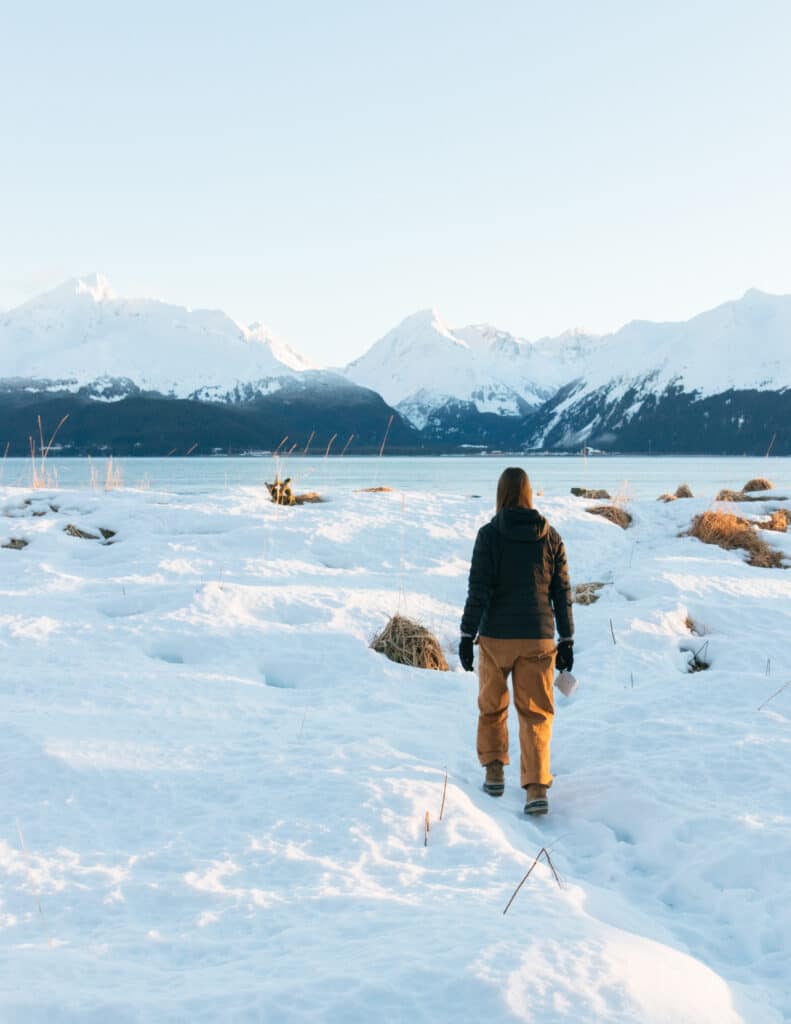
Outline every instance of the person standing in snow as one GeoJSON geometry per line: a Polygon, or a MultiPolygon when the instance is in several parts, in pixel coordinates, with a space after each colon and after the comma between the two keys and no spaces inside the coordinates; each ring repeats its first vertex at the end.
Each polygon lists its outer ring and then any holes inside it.
{"type": "Polygon", "coordinates": [[[561,671],[573,668],[573,631],[572,600],[564,545],[557,531],[534,508],[530,479],[520,467],[505,468],[497,483],[496,516],[477,532],[469,576],[468,594],[462,619],[459,657],[464,671],[473,671],[475,637],[479,648],[479,715],[476,750],[486,773],[483,789],[493,797],[504,793],[504,766],[509,763],[508,721],[509,693],[507,682],[510,673],[519,723],[521,759],[521,784],[526,790],[525,814],[545,814],[548,810],[547,790],[551,786],[550,745],[554,712],[553,683],[555,664],[561,671]]]}

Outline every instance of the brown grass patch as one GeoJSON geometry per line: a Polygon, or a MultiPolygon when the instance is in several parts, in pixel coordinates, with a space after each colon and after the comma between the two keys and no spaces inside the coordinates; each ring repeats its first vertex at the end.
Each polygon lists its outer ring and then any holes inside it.
{"type": "Polygon", "coordinates": [[[91,539],[96,540],[100,539],[99,535],[88,532],[81,529],[75,525],[70,523],[64,529],[65,533],[70,536],[81,539],[91,539]]]}
{"type": "Polygon", "coordinates": [[[661,501],[665,503],[669,503],[676,500],[676,495],[666,492],[658,497],[656,501],[661,501]]]}
{"type": "Polygon", "coordinates": [[[396,614],[389,619],[383,630],[374,637],[370,645],[373,650],[386,655],[391,661],[413,667],[443,671],[449,671],[449,667],[438,640],[429,630],[413,620],[401,615],[396,614]]]}
{"type": "Polygon", "coordinates": [[[592,489],[577,487],[571,487],[571,493],[572,495],[588,499],[599,500],[611,500],[611,496],[606,490],[600,489],[592,489]]]}
{"type": "Polygon", "coordinates": [[[682,483],[676,489],[674,496],[677,499],[693,498],[694,496],[692,491],[688,484],[682,483]]]}
{"type": "Polygon", "coordinates": [[[291,487],[291,477],[281,481],[278,474],[273,483],[266,483],[272,502],[278,505],[291,506],[325,502],[318,492],[307,492],[300,494],[295,494],[291,487]]]}
{"type": "Polygon", "coordinates": [[[3,544],[1,548],[15,550],[21,550],[28,546],[28,541],[21,538],[11,538],[8,542],[3,544]]]}
{"type": "Polygon", "coordinates": [[[694,517],[688,535],[695,537],[704,543],[717,545],[726,550],[742,549],[747,553],[747,562],[751,565],[761,567],[783,567],[783,555],[773,548],[759,537],[752,523],[731,513],[714,510],[710,510],[694,517]]]}
{"type": "Polygon", "coordinates": [[[620,507],[613,505],[602,505],[593,507],[586,509],[588,513],[602,517],[617,525],[623,529],[627,529],[632,524],[632,518],[630,514],[620,507]]]}
{"type": "Polygon", "coordinates": [[[572,591],[572,603],[582,605],[589,605],[598,601],[600,596],[600,591],[606,584],[602,582],[585,582],[573,586],[572,591]]]}
{"type": "MultiPolygon", "coordinates": [[[[741,491],[735,491],[727,488],[721,490],[717,495],[715,501],[740,502],[759,502],[768,500],[764,497],[760,497],[749,495],[741,491]]],[[[784,498],[779,498],[775,500],[787,500],[784,498]]]]}
{"type": "Polygon", "coordinates": [[[758,478],[753,478],[746,483],[742,489],[745,493],[750,492],[772,490],[774,486],[772,482],[767,478],[757,477],[758,478]]]}
{"type": "Polygon", "coordinates": [[[377,493],[392,492],[393,488],[383,485],[381,486],[375,486],[355,489],[354,493],[377,493]]]}
{"type": "Polygon", "coordinates": [[[776,532],[787,532],[788,526],[791,519],[791,513],[786,509],[777,509],[771,513],[769,520],[764,521],[760,521],[756,524],[759,529],[768,530],[776,532]]]}

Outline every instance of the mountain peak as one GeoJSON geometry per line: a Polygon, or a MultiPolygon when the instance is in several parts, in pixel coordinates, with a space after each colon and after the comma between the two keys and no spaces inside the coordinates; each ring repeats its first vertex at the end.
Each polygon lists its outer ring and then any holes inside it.
{"type": "Polygon", "coordinates": [[[771,299],[774,297],[769,293],[754,287],[746,290],[741,301],[754,302],[766,301],[771,299]]]}
{"type": "Polygon", "coordinates": [[[74,279],[75,289],[75,294],[79,295],[86,294],[90,296],[95,302],[99,302],[114,299],[116,295],[107,278],[102,274],[94,271],[93,273],[74,279]]]}
{"type": "Polygon", "coordinates": [[[26,309],[70,306],[74,300],[84,297],[95,303],[99,303],[116,299],[116,294],[111,287],[107,278],[99,273],[95,272],[86,275],[70,278],[46,292],[30,299],[19,308],[26,309]]]}
{"type": "Polygon", "coordinates": [[[417,311],[404,318],[394,330],[401,331],[405,329],[410,330],[432,329],[437,331],[442,334],[453,335],[446,322],[435,308],[428,307],[417,311]]]}

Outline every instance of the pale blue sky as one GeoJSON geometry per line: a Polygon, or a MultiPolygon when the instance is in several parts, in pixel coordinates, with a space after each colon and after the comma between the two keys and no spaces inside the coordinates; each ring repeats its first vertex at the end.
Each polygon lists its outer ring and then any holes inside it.
{"type": "Polygon", "coordinates": [[[647,2],[621,0],[446,2],[228,2],[38,3],[3,4],[0,25],[0,308],[8,308],[68,276],[100,269],[121,294],[150,295],[194,306],[221,307],[240,320],[261,319],[303,351],[325,364],[347,361],[413,310],[434,304],[451,324],[486,321],[531,338],[576,325],[608,331],[635,317],[677,320],[755,287],[791,293],[791,60],[791,5],[786,0],[647,2]]]}

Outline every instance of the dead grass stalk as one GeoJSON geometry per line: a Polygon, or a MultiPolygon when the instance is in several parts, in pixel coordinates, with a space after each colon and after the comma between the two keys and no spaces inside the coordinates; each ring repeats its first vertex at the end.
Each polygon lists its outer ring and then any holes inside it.
{"type": "Polygon", "coordinates": [[[379,452],[380,457],[383,455],[388,436],[395,416],[391,413],[379,452]]]}
{"type": "Polygon", "coordinates": [[[556,869],[553,863],[549,852],[546,847],[542,847],[535,857],[530,867],[514,891],[503,911],[504,916],[512,904],[518,893],[542,857],[543,856],[550,869],[555,880],[559,888],[563,888],[562,882],[556,869]]]}
{"type": "Polygon", "coordinates": [[[760,711],[776,697],[779,695],[787,688],[791,685],[791,680],[788,681],[759,706],[756,710],[760,711]]]}
{"type": "Polygon", "coordinates": [[[442,820],[446,801],[447,790],[448,780],[448,775],[447,770],[445,773],[443,789],[441,805],[439,815],[439,820],[442,820]]]}
{"type": "Polygon", "coordinates": [[[37,459],[35,442],[32,436],[29,437],[32,463],[32,483],[33,489],[39,489],[57,486],[57,473],[48,473],[47,460],[56,436],[70,415],[66,414],[61,419],[50,437],[48,443],[44,445],[43,427],[41,415],[37,415],[37,420],[39,435],[39,454],[37,459]]]}

